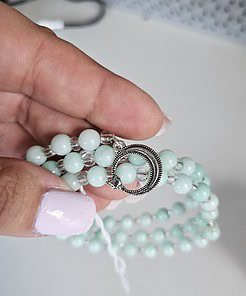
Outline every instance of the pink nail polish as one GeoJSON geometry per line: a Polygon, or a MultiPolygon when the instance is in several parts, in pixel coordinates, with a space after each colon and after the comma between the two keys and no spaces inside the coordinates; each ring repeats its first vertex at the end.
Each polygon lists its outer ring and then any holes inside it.
{"type": "Polygon", "coordinates": [[[52,190],[44,194],[39,208],[34,227],[36,232],[41,234],[50,235],[77,235],[85,232],[89,230],[93,223],[96,212],[96,207],[94,202],[92,198],[87,195],[80,193],[66,191],[52,190]]]}

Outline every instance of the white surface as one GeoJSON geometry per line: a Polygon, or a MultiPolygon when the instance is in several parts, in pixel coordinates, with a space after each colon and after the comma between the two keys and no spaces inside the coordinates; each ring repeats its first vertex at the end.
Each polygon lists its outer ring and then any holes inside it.
{"type": "MultiPolygon", "coordinates": [[[[246,49],[241,47],[205,36],[156,23],[144,22],[138,18],[115,11],[109,11],[106,18],[98,25],[84,29],[61,32],[60,36],[72,42],[109,69],[132,80],[153,96],[167,114],[174,119],[172,127],[165,135],[145,142],[151,144],[157,151],[164,146],[175,150],[179,156],[188,155],[201,162],[205,167],[213,183],[213,190],[220,198],[221,205],[220,210],[221,215],[219,220],[222,231],[222,239],[217,243],[212,244],[205,250],[196,249],[188,255],[179,254],[171,259],[160,256],[153,260],[147,260],[142,255],[127,261],[132,291],[131,295],[206,296],[244,296],[246,292],[246,253],[245,219],[246,201],[245,176],[245,160],[246,60],[246,49]]],[[[68,244],[49,238],[31,239],[7,238],[1,237],[0,294],[4,296],[51,296],[124,295],[118,279],[114,272],[111,259],[104,253],[95,256],[89,255],[86,249],[73,250],[68,244]]],[[[153,211],[162,204],[169,204],[174,195],[169,197],[164,187],[150,194],[150,198],[135,204],[122,203],[114,213],[119,216],[127,211],[135,214],[147,209],[153,211]]]]}

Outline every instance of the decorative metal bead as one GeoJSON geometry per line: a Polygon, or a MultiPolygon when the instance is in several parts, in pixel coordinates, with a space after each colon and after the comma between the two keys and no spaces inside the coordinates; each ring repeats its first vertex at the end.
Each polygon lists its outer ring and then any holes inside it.
{"type": "Polygon", "coordinates": [[[78,142],[78,138],[76,137],[72,137],[70,140],[71,145],[72,149],[72,150],[77,152],[81,150],[81,148],[78,142]]]}
{"type": "Polygon", "coordinates": [[[117,139],[115,139],[113,145],[113,147],[115,151],[116,152],[120,151],[122,148],[126,147],[126,145],[124,141],[117,139]]]}
{"type": "Polygon", "coordinates": [[[112,179],[113,175],[113,171],[112,167],[107,167],[106,169],[107,179],[110,180],[112,179]]]}
{"type": "Polygon", "coordinates": [[[182,170],[184,165],[182,161],[178,161],[176,167],[175,165],[174,170],[179,171],[181,171],[182,170]]]}
{"type": "Polygon", "coordinates": [[[61,173],[62,174],[66,173],[67,172],[64,167],[63,159],[60,159],[57,163],[57,167],[58,169],[61,173]]]}
{"type": "Polygon", "coordinates": [[[55,155],[55,154],[52,150],[50,146],[51,145],[47,146],[43,148],[43,152],[47,158],[49,158],[55,155]]]}
{"type": "Polygon", "coordinates": [[[174,185],[174,184],[177,179],[177,175],[176,174],[172,172],[168,172],[167,182],[166,183],[170,185],[174,185]]]}
{"type": "Polygon", "coordinates": [[[100,138],[101,144],[108,145],[109,145],[113,143],[115,137],[113,136],[115,135],[106,131],[102,131],[100,134],[100,138]]]}
{"type": "Polygon", "coordinates": [[[140,167],[136,169],[137,171],[137,177],[138,181],[143,182],[147,180],[148,178],[148,169],[143,167],[140,167]]]}
{"type": "Polygon", "coordinates": [[[84,162],[85,167],[91,167],[95,165],[94,154],[94,152],[92,151],[86,151],[84,150],[80,152],[82,158],[83,164],[84,162]]]}
{"type": "Polygon", "coordinates": [[[82,171],[77,174],[77,179],[82,186],[86,185],[88,184],[87,175],[87,171],[82,171]]]}

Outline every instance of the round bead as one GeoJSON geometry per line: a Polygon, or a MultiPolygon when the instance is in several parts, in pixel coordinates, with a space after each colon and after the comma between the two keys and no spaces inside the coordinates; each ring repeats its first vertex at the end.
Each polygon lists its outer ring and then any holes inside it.
{"type": "Polygon", "coordinates": [[[28,149],[26,155],[26,160],[37,165],[41,165],[44,164],[47,159],[43,151],[43,147],[36,145],[37,146],[33,146],[28,149]]]}
{"type": "Polygon", "coordinates": [[[121,224],[124,229],[129,229],[133,227],[134,223],[134,222],[133,218],[129,215],[124,215],[126,216],[123,216],[121,220],[121,224]]]}
{"type": "Polygon", "coordinates": [[[194,161],[191,158],[187,157],[183,157],[179,159],[183,164],[183,166],[180,172],[189,176],[190,176],[194,173],[196,165],[194,161]]]}
{"type": "Polygon", "coordinates": [[[140,217],[139,218],[139,223],[146,227],[151,225],[152,221],[152,215],[148,213],[142,213],[140,217]]]}
{"type": "Polygon", "coordinates": [[[167,209],[163,208],[161,208],[156,212],[155,217],[160,221],[167,221],[169,218],[170,217],[167,209]]]}
{"type": "Polygon", "coordinates": [[[183,229],[182,225],[178,224],[176,224],[172,226],[170,230],[170,234],[174,237],[179,237],[183,236],[183,229]]]}
{"type": "Polygon", "coordinates": [[[173,212],[176,216],[180,216],[184,214],[186,210],[186,209],[183,203],[181,202],[175,202],[172,207],[172,214],[173,212]]]}
{"type": "Polygon", "coordinates": [[[199,206],[199,202],[195,200],[191,197],[188,195],[185,197],[185,206],[190,209],[194,209],[198,207],[199,206]]]}
{"type": "Polygon", "coordinates": [[[168,177],[167,171],[163,170],[162,173],[162,175],[160,181],[157,186],[162,186],[166,184],[168,177]]]}
{"type": "Polygon", "coordinates": [[[117,231],[114,236],[115,236],[115,241],[117,241],[119,243],[126,243],[124,242],[128,241],[128,234],[123,230],[120,229],[118,230],[117,231]]]}
{"type": "Polygon", "coordinates": [[[79,136],[78,140],[79,144],[82,148],[83,149],[87,151],[92,151],[98,148],[100,144],[100,136],[98,132],[92,129],[87,129],[83,131],[82,131],[80,135],[79,136]]]}
{"type": "Polygon", "coordinates": [[[200,227],[203,227],[207,225],[208,224],[208,220],[203,218],[201,215],[201,213],[199,213],[194,219],[196,224],[200,227]]]}
{"type": "Polygon", "coordinates": [[[65,182],[75,191],[79,190],[81,186],[78,180],[77,181],[77,177],[76,174],[68,173],[67,173],[62,176],[62,177],[65,182]]]}
{"type": "Polygon", "coordinates": [[[201,205],[201,208],[207,211],[211,211],[216,209],[218,207],[219,203],[218,197],[214,194],[212,193],[206,202],[201,202],[200,207],[201,205]]]}
{"type": "Polygon", "coordinates": [[[119,252],[121,248],[120,243],[114,240],[112,240],[112,246],[113,250],[117,253],[119,252]]]}
{"type": "Polygon", "coordinates": [[[146,231],[139,229],[141,230],[137,230],[134,234],[133,237],[138,244],[143,244],[147,241],[148,235],[146,231]]]}
{"type": "Polygon", "coordinates": [[[165,229],[160,228],[156,228],[153,233],[152,236],[153,240],[157,243],[158,243],[158,244],[163,242],[166,238],[166,234],[164,230],[165,229]]]}
{"type": "Polygon", "coordinates": [[[150,258],[154,258],[157,254],[157,249],[155,245],[151,243],[148,243],[144,246],[143,251],[146,257],[150,258]]]}
{"type": "Polygon", "coordinates": [[[194,244],[198,247],[203,248],[207,246],[208,244],[208,240],[204,237],[203,236],[198,234],[199,235],[196,235],[193,239],[194,244]]]}
{"type": "Polygon", "coordinates": [[[132,257],[136,255],[138,250],[136,245],[134,243],[130,242],[126,244],[124,248],[124,252],[127,256],[132,257]]]}
{"type": "Polygon", "coordinates": [[[165,255],[169,257],[173,256],[175,253],[175,247],[173,242],[171,241],[166,241],[162,244],[161,248],[164,254],[165,255]]]}
{"type": "Polygon", "coordinates": [[[62,175],[61,174],[61,173],[57,167],[57,163],[58,162],[54,161],[51,160],[46,162],[41,166],[44,168],[50,171],[58,176],[62,175]]]}
{"type": "Polygon", "coordinates": [[[88,248],[91,253],[97,253],[103,249],[103,245],[102,241],[96,238],[93,238],[89,243],[88,248]]]}
{"type": "Polygon", "coordinates": [[[77,173],[81,171],[83,169],[84,165],[80,154],[76,152],[71,152],[65,156],[63,161],[63,165],[67,172],[72,173],[77,173]]]}
{"type": "Polygon", "coordinates": [[[203,178],[205,174],[204,169],[202,165],[198,163],[196,163],[195,170],[193,174],[192,173],[192,178],[195,182],[196,181],[200,182],[203,178]]]}
{"type": "Polygon", "coordinates": [[[173,168],[177,165],[177,158],[176,154],[173,151],[166,149],[159,152],[159,154],[160,158],[162,162],[163,170],[169,170],[173,168]]]}
{"type": "Polygon", "coordinates": [[[87,179],[89,184],[95,187],[100,187],[106,184],[107,178],[107,176],[105,168],[98,166],[94,166],[89,169],[87,175],[87,179]]]}
{"type": "Polygon", "coordinates": [[[83,235],[78,235],[71,238],[71,242],[70,242],[72,247],[77,248],[78,248],[84,245],[85,241],[85,235],[81,234],[83,235]]]}
{"type": "Polygon", "coordinates": [[[95,231],[94,236],[95,238],[101,241],[104,241],[104,238],[102,233],[100,229],[99,229],[95,231]]]}
{"type": "Polygon", "coordinates": [[[195,219],[193,218],[189,218],[191,219],[188,219],[184,225],[184,229],[183,227],[184,232],[188,232],[195,233],[197,232],[197,225],[195,223],[195,219]]]}
{"type": "Polygon", "coordinates": [[[211,211],[207,211],[203,210],[200,211],[202,218],[209,220],[216,220],[218,217],[219,213],[217,208],[211,211]]]}
{"type": "Polygon", "coordinates": [[[110,231],[115,227],[116,223],[115,219],[111,216],[106,216],[103,220],[104,225],[106,229],[106,230],[110,231]]]}
{"type": "Polygon", "coordinates": [[[212,226],[212,227],[208,225],[205,229],[204,231],[204,235],[208,240],[213,241],[217,240],[220,236],[220,230],[217,224],[215,225],[217,226],[212,226]]]}
{"type": "Polygon", "coordinates": [[[190,193],[190,196],[197,201],[201,202],[206,201],[207,201],[211,193],[211,191],[208,185],[202,182],[198,184],[198,188],[194,191],[190,193]]]}
{"type": "Polygon", "coordinates": [[[191,177],[188,176],[184,174],[180,173],[178,175],[177,173],[177,178],[175,182],[172,186],[173,189],[176,193],[181,194],[186,194],[191,191],[192,187],[192,181],[191,177]]]}
{"type": "Polygon", "coordinates": [[[68,154],[72,149],[70,141],[70,137],[68,135],[62,134],[57,134],[51,141],[51,147],[52,151],[58,155],[62,156],[68,154]]]}
{"type": "Polygon", "coordinates": [[[192,250],[192,242],[190,238],[186,237],[181,237],[183,238],[180,238],[179,242],[179,246],[180,250],[184,252],[188,252],[192,250]]]}
{"type": "Polygon", "coordinates": [[[208,185],[209,186],[211,186],[211,182],[209,178],[206,176],[204,176],[202,180],[202,182],[208,185]]]}
{"type": "Polygon", "coordinates": [[[122,183],[124,184],[128,184],[132,183],[136,180],[137,174],[136,169],[132,164],[128,163],[123,163],[118,166],[115,173],[120,178],[122,183]]]}
{"type": "Polygon", "coordinates": [[[103,167],[107,167],[111,166],[115,157],[115,152],[113,148],[107,145],[102,145],[98,147],[95,152],[94,155],[95,162],[100,166],[103,167]]]}
{"type": "Polygon", "coordinates": [[[137,166],[144,166],[146,164],[146,160],[141,156],[137,154],[130,154],[128,158],[129,161],[132,165],[137,166]]]}

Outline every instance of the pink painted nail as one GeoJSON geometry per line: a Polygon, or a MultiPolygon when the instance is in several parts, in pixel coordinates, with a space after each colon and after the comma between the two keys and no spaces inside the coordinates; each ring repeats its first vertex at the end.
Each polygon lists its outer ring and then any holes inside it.
{"type": "Polygon", "coordinates": [[[48,235],[77,235],[85,232],[89,230],[93,223],[96,211],[96,207],[94,202],[92,198],[87,195],[80,193],[66,191],[52,190],[44,194],[41,204],[39,208],[34,227],[36,233],[48,235]]]}

